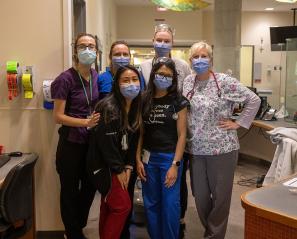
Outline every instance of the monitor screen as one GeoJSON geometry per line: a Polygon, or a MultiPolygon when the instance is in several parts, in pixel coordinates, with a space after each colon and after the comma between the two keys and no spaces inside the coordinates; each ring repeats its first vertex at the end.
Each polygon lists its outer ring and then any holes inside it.
{"type": "MultiPolygon", "coordinates": [[[[272,51],[285,51],[286,49],[286,39],[293,38],[297,38],[297,26],[285,26],[281,27],[270,27],[271,48],[272,51]]],[[[295,49],[288,49],[291,50],[297,50],[295,49]]]]}
{"type": "Polygon", "coordinates": [[[289,38],[297,38],[297,26],[285,26],[283,27],[270,27],[270,30],[271,44],[286,43],[286,39],[289,38]]]}

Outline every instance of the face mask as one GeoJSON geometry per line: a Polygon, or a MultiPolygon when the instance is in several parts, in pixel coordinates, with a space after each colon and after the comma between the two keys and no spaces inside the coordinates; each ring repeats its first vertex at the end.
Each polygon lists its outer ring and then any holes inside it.
{"type": "Polygon", "coordinates": [[[112,62],[113,66],[116,66],[114,67],[119,68],[121,66],[125,66],[129,65],[130,61],[130,57],[112,57],[112,62]]]}
{"type": "Polygon", "coordinates": [[[120,91],[122,95],[126,98],[130,100],[132,100],[138,95],[140,91],[140,87],[139,85],[131,84],[122,84],[124,85],[120,85],[120,91]]]}
{"type": "Polygon", "coordinates": [[[163,57],[168,55],[171,50],[172,46],[170,43],[161,43],[157,42],[155,43],[154,44],[154,48],[156,53],[158,57],[163,57]]]}
{"type": "Polygon", "coordinates": [[[172,85],[172,77],[167,77],[157,74],[156,73],[155,77],[154,81],[153,81],[156,87],[161,90],[164,90],[168,88],[172,85]]]}
{"type": "Polygon", "coordinates": [[[210,67],[209,58],[194,58],[192,61],[192,67],[197,74],[202,74],[209,70],[210,67]]]}
{"type": "Polygon", "coordinates": [[[96,58],[96,51],[90,50],[89,49],[89,48],[84,49],[86,50],[82,50],[78,52],[78,58],[80,63],[84,65],[90,65],[94,63],[96,58]]]}

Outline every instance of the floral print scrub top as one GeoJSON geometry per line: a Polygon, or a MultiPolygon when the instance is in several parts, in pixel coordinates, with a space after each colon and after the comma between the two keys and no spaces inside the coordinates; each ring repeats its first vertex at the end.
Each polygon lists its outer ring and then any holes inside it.
{"type": "Polygon", "coordinates": [[[229,119],[232,115],[235,103],[243,103],[244,107],[242,112],[236,122],[241,126],[248,129],[250,126],[257,112],[260,105],[260,100],[258,96],[246,87],[241,84],[237,79],[233,78],[228,75],[220,73],[214,73],[214,76],[211,73],[209,80],[199,81],[198,79],[195,85],[195,78],[196,74],[192,74],[185,78],[183,85],[183,94],[190,102],[190,109],[187,116],[188,126],[186,152],[195,155],[215,155],[227,153],[239,149],[239,143],[236,130],[226,130],[218,127],[218,121],[225,119],[229,119]],[[218,84],[217,87],[214,77],[215,76],[218,84]]]}

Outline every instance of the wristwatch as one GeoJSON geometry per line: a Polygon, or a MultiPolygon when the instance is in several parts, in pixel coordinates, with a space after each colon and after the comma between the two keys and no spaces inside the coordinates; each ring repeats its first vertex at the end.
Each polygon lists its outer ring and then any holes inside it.
{"type": "Polygon", "coordinates": [[[180,161],[173,160],[172,165],[174,165],[178,167],[182,164],[181,163],[180,161]]]}

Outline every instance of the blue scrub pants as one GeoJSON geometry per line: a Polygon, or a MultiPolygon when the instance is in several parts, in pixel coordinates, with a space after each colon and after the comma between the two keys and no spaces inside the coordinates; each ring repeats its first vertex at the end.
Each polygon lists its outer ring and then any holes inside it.
{"type": "Polygon", "coordinates": [[[174,153],[159,153],[151,152],[148,164],[144,164],[146,175],[146,182],[142,182],[142,190],[145,209],[148,221],[148,232],[151,239],[178,239],[180,222],[179,224],[180,216],[180,186],[182,170],[182,165],[179,167],[177,179],[175,183],[172,187],[166,188],[164,184],[167,172],[171,166],[174,157],[174,153]]]}

